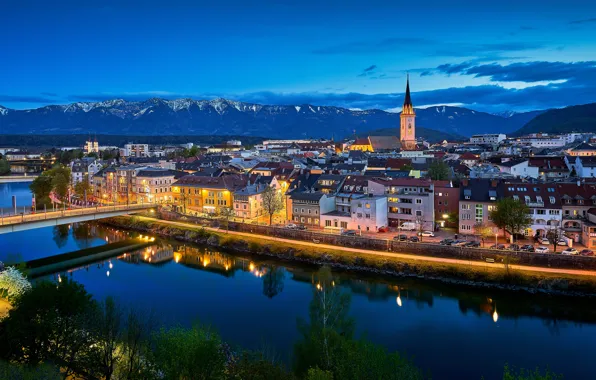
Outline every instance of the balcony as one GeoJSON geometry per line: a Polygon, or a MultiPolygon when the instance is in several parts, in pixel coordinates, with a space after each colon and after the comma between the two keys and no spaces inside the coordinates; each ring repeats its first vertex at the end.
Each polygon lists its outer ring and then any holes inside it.
{"type": "Polygon", "coordinates": [[[525,204],[529,207],[544,207],[544,202],[540,202],[536,201],[537,202],[528,202],[525,204]]]}

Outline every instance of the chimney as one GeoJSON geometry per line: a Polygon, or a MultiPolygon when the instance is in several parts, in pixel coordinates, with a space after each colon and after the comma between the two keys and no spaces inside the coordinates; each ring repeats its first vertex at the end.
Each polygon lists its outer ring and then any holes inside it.
{"type": "Polygon", "coordinates": [[[581,182],[578,178],[577,183],[578,188],[580,185],[581,187],[581,182]]]}
{"type": "Polygon", "coordinates": [[[469,185],[469,181],[466,177],[465,179],[462,179],[461,184],[462,182],[462,186],[467,187],[469,185]]]}
{"type": "Polygon", "coordinates": [[[498,183],[498,181],[493,179],[492,181],[491,179],[491,187],[496,188],[498,183]]]}

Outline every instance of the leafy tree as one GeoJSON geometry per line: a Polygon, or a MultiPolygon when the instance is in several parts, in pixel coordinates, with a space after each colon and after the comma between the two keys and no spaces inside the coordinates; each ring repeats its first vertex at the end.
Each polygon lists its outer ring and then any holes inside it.
{"type": "Polygon", "coordinates": [[[529,210],[528,206],[512,198],[504,198],[497,201],[495,210],[490,211],[490,217],[496,226],[504,230],[511,235],[511,239],[513,240],[514,235],[522,232],[531,225],[532,220],[529,214],[529,210]]]}
{"type": "Polygon", "coordinates": [[[181,328],[163,329],[156,335],[153,352],[153,359],[156,366],[163,373],[167,379],[195,379],[199,380],[224,379],[225,359],[224,353],[220,350],[221,340],[218,334],[210,328],[195,324],[192,328],[188,329],[181,328]]]}
{"type": "Polygon", "coordinates": [[[90,195],[91,193],[91,187],[88,175],[85,175],[82,180],[76,183],[74,187],[75,193],[81,197],[85,197],[85,194],[90,195]]]}
{"type": "Polygon", "coordinates": [[[263,295],[267,296],[268,298],[272,298],[282,292],[284,287],[284,283],[285,273],[283,268],[274,266],[270,266],[263,277],[263,295]]]}
{"type": "Polygon", "coordinates": [[[479,223],[475,225],[474,229],[476,233],[480,236],[481,236],[483,245],[484,246],[486,240],[490,239],[490,238],[495,236],[495,232],[498,231],[495,227],[482,223],[479,223]]]}
{"type": "Polygon", "coordinates": [[[305,380],[333,380],[333,373],[329,371],[321,370],[321,369],[317,367],[315,368],[310,368],[307,373],[305,380]]]}
{"type": "Polygon", "coordinates": [[[48,206],[52,204],[49,196],[53,188],[52,185],[52,178],[44,173],[33,180],[29,187],[35,198],[37,208],[44,205],[48,206]]]}
{"type": "Polygon", "coordinates": [[[266,380],[291,380],[296,378],[282,366],[268,359],[260,352],[243,351],[240,355],[239,358],[233,361],[227,366],[226,371],[227,374],[226,379],[235,380],[235,379],[266,380]]]}
{"type": "Polygon", "coordinates": [[[281,194],[276,191],[276,189],[270,186],[266,186],[262,194],[261,193],[263,208],[264,212],[269,216],[269,225],[272,225],[272,222],[274,214],[282,210],[283,210],[284,206],[281,194]]]}
{"type": "Polygon", "coordinates": [[[1,158],[3,159],[0,159],[0,175],[5,175],[10,173],[11,171],[10,164],[5,158],[1,158]]]}
{"type": "Polygon", "coordinates": [[[60,380],[63,378],[60,374],[59,369],[47,364],[36,366],[24,366],[10,363],[0,360],[0,379],[21,380],[60,380]]]}
{"type": "Polygon", "coordinates": [[[521,369],[517,370],[512,369],[506,364],[504,368],[503,380],[562,380],[564,376],[554,373],[548,369],[543,372],[539,369],[531,370],[521,369]]]}
{"type": "Polygon", "coordinates": [[[47,281],[40,282],[31,290],[18,299],[8,316],[2,323],[0,334],[0,353],[2,357],[13,362],[31,365],[38,365],[45,362],[53,362],[61,368],[65,378],[75,375],[86,378],[88,373],[87,367],[95,342],[91,333],[93,316],[97,309],[94,301],[81,285],[64,278],[58,285],[47,281]]]}
{"type": "Polygon", "coordinates": [[[154,329],[155,322],[153,313],[148,314],[142,313],[130,308],[126,318],[124,330],[122,334],[122,351],[120,359],[117,364],[116,370],[121,378],[131,380],[144,380],[150,377],[151,371],[150,364],[147,359],[150,355],[150,339],[154,329]]]}
{"type": "Polygon", "coordinates": [[[440,160],[435,160],[429,165],[428,174],[429,178],[433,180],[449,180],[451,172],[450,168],[444,161],[440,160]]]}
{"type": "Polygon", "coordinates": [[[98,158],[98,153],[95,152],[91,152],[89,153],[85,156],[92,158],[98,158]]]}
{"type": "Polygon", "coordinates": [[[97,343],[89,364],[91,366],[97,367],[97,371],[101,378],[108,380],[112,378],[116,370],[118,362],[122,359],[122,351],[119,346],[122,338],[122,311],[110,296],[102,303],[95,316],[93,332],[97,337],[97,343]]]}
{"type": "Polygon", "coordinates": [[[59,167],[52,169],[52,187],[55,194],[63,201],[67,201],[68,192],[70,183],[70,169],[63,167],[59,167]]]}

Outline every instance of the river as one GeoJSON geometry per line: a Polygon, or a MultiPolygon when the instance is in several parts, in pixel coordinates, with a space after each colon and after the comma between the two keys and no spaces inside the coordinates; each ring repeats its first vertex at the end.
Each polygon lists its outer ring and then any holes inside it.
{"type": "MultiPolygon", "coordinates": [[[[473,289],[420,280],[385,278],[339,273],[338,286],[352,295],[351,314],[356,320],[357,335],[365,334],[369,340],[409,355],[420,368],[430,371],[434,379],[501,379],[504,362],[520,368],[548,367],[570,379],[592,379],[596,364],[592,359],[592,350],[596,350],[596,311],[592,300],[473,289]]],[[[296,327],[298,318],[307,318],[313,290],[312,278],[317,268],[293,265],[251,257],[232,256],[210,248],[159,240],[153,246],[61,274],[82,283],[98,300],[113,295],[124,305],[154,312],[161,322],[168,325],[189,325],[195,321],[212,324],[228,342],[252,348],[266,347],[275,350],[281,359],[289,362],[293,345],[300,337],[296,327]]],[[[41,229],[0,236],[0,260],[6,260],[7,254],[27,260],[104,244],[126,237],[127,233],[90,223],[57,228],[41,229]]],[[[57,281],[57,273],[45,277],[57,281]]],[[[0,193],[4,197],[6,193],[0,186],[0,193]]]]}

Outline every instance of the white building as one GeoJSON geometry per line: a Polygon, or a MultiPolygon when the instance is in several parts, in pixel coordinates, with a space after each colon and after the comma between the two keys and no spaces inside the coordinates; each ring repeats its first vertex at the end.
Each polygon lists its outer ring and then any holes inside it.
{"type": "Polygon", "coordinates": [[[498,167],[501,173],[507,173],[513,176],[518,177],[539,178],[539,171],[538,167],[529,166],[529,160],[525,159],[512,159],[510,160],[494,165],[498,167]]]}
{"type": "Polygon", "coordinates": [[[71,181],[74,186],[79,182],[83,181],[83,180],[86,175],[89,181],[95,174],[101,170],[102,166],[97,160],[89,161],[88,159],[84,159],[71,162],[71,181]]]}
{"type": "Polygon", "coordinates": [[[149,157],[149,145],[147,144],[141,144],[127,143],[129,144],[125,144],[122,154],[125,157],[132,157],[130,156],[139,157],[149,157]]]}
{"type": "Polygon", "coordinates": [[[388,217],[387,196],[375,196],[369,195],[363,197],[350,200],[350,211],[334,211],[327,213],[321,215],[320,222],[321,227],[332,230],[353,230],[369,232],[377,232],[379,228],[388,226],[388,217]]]}
{"type": "Polygon", "coordinates": [[[581,178],[592,178],[596,177],[596,157],[591,156],[587,157],[576,156],[574,165],[571,166],[575,168],[577,176],[581,178]]]}
{"type": "Polygon", "coordinates": [[[504,134],[479,134],[477,135],[473,135],[470,139],[470,143],[475,144],[497,144],[506,139],[508,137],[504,134]]]}
{"type": "Polygon", "coordinates": [[[536,148],[557,148],[565,146],[567,142],[566,136],[553,135],[541,134],[533,134],[528,136],[522,137],[518,140],[518,143],[525,144],[529,145],[536,148]]]}

